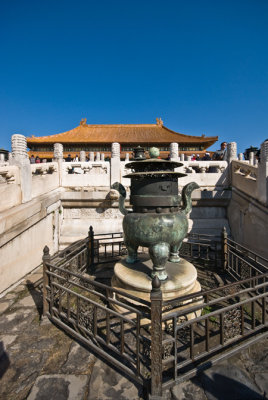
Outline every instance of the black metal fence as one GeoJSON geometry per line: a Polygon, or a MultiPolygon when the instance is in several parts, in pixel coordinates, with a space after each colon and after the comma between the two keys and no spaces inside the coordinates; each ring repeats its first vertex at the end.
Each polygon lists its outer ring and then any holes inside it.
{"type": "Polygon", "coordinates": [[[150,301],[146,301],[89,278],[88,272],[92,273],[97,262],[115,259],[121,255],[124,248],[122,237],[112,234],[95,236],[91,227],[88,238],[74,244],[55,256],[50,258],[48,247],[44,249],[44,312],[53,322],[72,335],[146,389],[151,399],[160,399],[165,390],[179,382],[188,379],[209,365],[244,348],[267,334],[267,288],[268,274],[267,261],[227,237],[224,231],[221,240],[208,237],[189,237],[185,245],[185,252],[187,257],[205,262],[214,262],[222,272],[226,274],[227,281],[215,288],[180,297],[170,301],[163,301],[160,283],[156,277],[152,282],[150,301]]]}
{"type": "MultiPolygon", "coordinates": [[[[120,258],[122,256],[128,254],[125,246],[122,232],[118,233],[95,234],[91,225],[87,240],[89,241],[90,245],[91,258],[90,267],[91,274],[94,274],[96,265],[103,263],[110,262],[120,258]]],[[[222,238],[210,235],[194,234],[189,233],[182,245],[180,251],[180,255],[185,258],[194,259],[205,262],[211,262],[216,266],[220,266],[222,262],[221,246],[222,238]]]]}

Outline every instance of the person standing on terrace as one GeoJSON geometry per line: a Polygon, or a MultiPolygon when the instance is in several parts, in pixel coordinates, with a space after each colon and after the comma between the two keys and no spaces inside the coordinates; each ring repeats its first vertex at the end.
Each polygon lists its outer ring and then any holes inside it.
{"type": "Polygon", "coordinates": [[[227,159],[227,142],[223,142],[222,141],[220,150],[217,150],[213,155],[213,160],[222,160],[226,161],[227,159]]]}

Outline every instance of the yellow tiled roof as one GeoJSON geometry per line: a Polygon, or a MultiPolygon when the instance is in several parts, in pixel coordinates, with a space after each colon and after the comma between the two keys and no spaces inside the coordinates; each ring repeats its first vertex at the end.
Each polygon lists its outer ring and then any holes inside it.
{"type": "Polygon", "coordinates": [[[158,123],[156,124],[127,124],[105,125],[91,125],[84,123],[80,123],[80,125],[69,131],[53,135],[38,137],[33,137],[27,138],[28,145],[40,143],[90,143],[94,144],[98,143],[103,144],[107,144],[115,142],[122,144],[131,144],[169,143],[173,142],[184,143],[203,143],[207,148],[218,140],[217,136],[208,137],[202,136],[191,136],[175,132],[158,123]]]}

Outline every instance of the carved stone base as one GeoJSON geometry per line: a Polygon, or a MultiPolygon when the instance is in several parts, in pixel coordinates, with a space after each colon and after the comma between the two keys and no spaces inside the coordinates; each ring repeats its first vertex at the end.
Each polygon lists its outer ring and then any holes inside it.
{"type": "MultiPolygon", "coordinates": [[[[152,280],[151,276],[152,268],[152,262],[148,255],[142,255],[139,262],[131,265],[122,260],[115,265],[113,278],[112,279],[112,287],[120,290],[121,291],[147,301],[150,302],[150,294],[152,286],[152,280]]],[[[164,301],[173,300],[182,296],[198,292],[201,290],[200,284],[197,280],[197,272],[194,265],[182,258],[179,263],[166,262],[166,268],[168,279],[160,284],[164,301]]],[[[131,306],[139,307],[143,305],[137,301],[127,298],[120,294],[116,294],[115,298],[131,306]]],[[[135,318],[135,314],[130,312],[122,306],[113,303],[111,305],[115,310],[120,312],[131,318],[135,318]]],[[[178,303],[179,309],[188,308],[195,304],[202,304],[203,300],[201,297],[193,303],[181,306],[183,303],[178,303]]],[[[201,314],[201,309],[197,312],[187,314],[187,319],[195,318],[201,314]]],[[[143,324],[148,323],[148,320],[144,320],[143,324]]]]}

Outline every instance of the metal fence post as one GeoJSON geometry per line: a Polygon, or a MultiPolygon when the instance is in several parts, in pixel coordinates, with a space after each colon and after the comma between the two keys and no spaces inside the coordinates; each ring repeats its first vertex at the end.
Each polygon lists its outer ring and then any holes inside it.
{"type": "Polygon", "coordinates": [[[151,305],[151,392],[149,396],[149,400],[158,400],[162,399],[162,296],[161,285],[160,281],[156,275],[152,282],[152,290],[150,295],[151,305]]]}
{"type": "Polygon", "coordinates": [[[94,233],[93,228],[94,227],[90,226],[88,236],[89,240],[88,247],[88,269],[89,269],[91,274],[93,275],[94,273],[94,233]]]}
{"type": "Polygon", "coordinates": [[[48,269],[47,263],[51,261],[50,260],[51,257],[49,253],[49,249],[48,246],[45,246],[43,250],[43,258],[42,256],[43,264],[43,317],[45,317],[48,312],[49,308],[48,293],[47,288],[49,284],[49,277],[47,273],[48,269]]]}
{"type": "Polygon", "coordinates": [[[223,227],[222,234],[222,263],[223,269],[226,269],[228,264],[228,253],[227,236],[227,232],[225,227],[223,227]]]}

